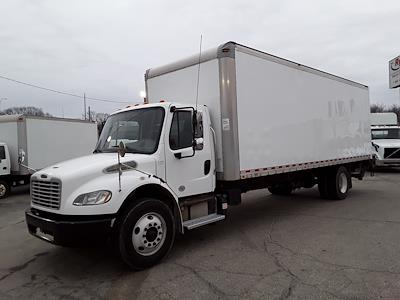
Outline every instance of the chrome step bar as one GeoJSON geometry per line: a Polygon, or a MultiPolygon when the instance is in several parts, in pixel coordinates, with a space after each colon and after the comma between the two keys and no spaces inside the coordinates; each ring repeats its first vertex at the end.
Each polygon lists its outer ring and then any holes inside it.
{"type": "Polygon", "coordinates": [[[189,230],[205,225],[210,224],[215,222],[220,221],[225,219],[225,215],[221,215],[214,213],[209,215],[208,215],[194,219],[183,222],[183,225],[185,229],[189,230]]]}

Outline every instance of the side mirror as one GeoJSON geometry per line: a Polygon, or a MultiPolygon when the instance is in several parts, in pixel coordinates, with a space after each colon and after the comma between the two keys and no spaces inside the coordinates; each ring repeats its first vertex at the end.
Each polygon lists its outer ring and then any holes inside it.
{"type": "Polygon", "coordinates": [[[202,150],[204,146],[204,139],[202,138],[198,138],[194,140],[194,150],[202,150]]]}
{"type": "Polygon", "coordinates": [[[126,153],[126,148],[123,142],[122,141],[119,143],[118,152],[121,157],[124,157],[126,153]]]}

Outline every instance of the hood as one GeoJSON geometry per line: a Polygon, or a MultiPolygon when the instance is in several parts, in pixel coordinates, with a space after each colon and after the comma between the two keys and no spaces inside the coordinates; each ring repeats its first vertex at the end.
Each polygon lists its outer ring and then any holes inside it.
{"type": "Polygon", "coordinates": [[[399,147],[400,149],[400,139],[375,139],[377,140],[372,140],[372,142],[380,147],[386,148],[390,148],[392,147],[394,148],[399,147]]]}
{"type": "MultiPolygon", "coordinates": [[[[33,176],[37,177],[44,174],[50,177],[58,178],[62,180],[70,178],[85,178],[90,177],[99,173],[102,173],[105,168],[118,164],[118,157],[117,153],[98,153],[73,159],[58,163],[52,166],[43,169],[35,173],[33,176]]],[[[126,153],[125,157],[120,157],[121,163],[128,163],[134,160],[137,164],[136,169],[152,174],[156,175],[156,163],[154,157],[149,155],[126,153]]]]}

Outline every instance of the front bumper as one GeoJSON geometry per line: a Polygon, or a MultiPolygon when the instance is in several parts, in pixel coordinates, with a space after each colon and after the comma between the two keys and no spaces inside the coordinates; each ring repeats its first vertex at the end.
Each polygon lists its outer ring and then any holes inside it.
{"type": "Polygon", "coordinates": [[[113,215],[75,216],[63,215],[51,213],[39,210],[30,207],[25,213],[26,221],[30,234],[36,237],[56,245],[67,246],[84,246],[91,245],[106,241],[111,233],[113,221],[116,217],[113,215]]]}
{"type": "Polygon", "coordinates": [[[379,167],[380,166],[400,166],[400,159],[376,159],[375,162],[375,166],[379,167]]]}

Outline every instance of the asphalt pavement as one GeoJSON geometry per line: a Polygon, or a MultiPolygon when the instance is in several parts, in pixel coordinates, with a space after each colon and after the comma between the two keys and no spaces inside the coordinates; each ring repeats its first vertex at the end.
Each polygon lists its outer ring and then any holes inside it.
{"type": "Polygon", "coordinates": [[[400,170],[383,170],[362,181],[354,180],[353,188],[345,201],[329,201],[320,199],[317,189],[299,190],[289,197],[273,196],[265,190],[252,191],[244,195],[242,205],[230,208],[226,221],[194,230],[178,238],[170,255],[160,264],[150,269],[139,272],[130,271],[112,252],[110,247],[80,248],[65,248],[54,246],[29,235],[24,219],[24,211],[29,205],[29,196],[25,187],[15,190],[10,198],[0,200],[0,299],[154,299],[244,299],[400,299],[400,170]]]}

